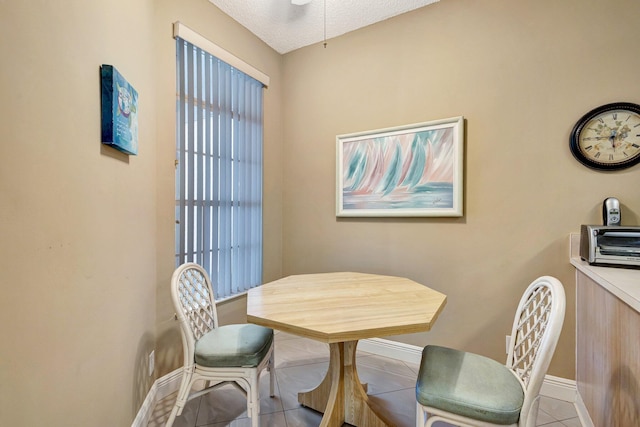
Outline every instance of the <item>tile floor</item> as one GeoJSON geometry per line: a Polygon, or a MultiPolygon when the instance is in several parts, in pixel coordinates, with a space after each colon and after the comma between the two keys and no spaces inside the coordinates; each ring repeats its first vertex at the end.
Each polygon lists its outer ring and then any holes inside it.
{"type": "MultiPolygon", "coordinates": [[[[301,406],[297,401],[297,392],[315,387],[323,378],[328,365],[328,345],[276,331],[276,375],[275,398],[268,398],[268,375],[265,370],[261,379],[261,427],[315,427],[320,425],[321,414],[301,406]]],[[[414,387],[419,366],[363,352],[357,352],[358,374],[362,381],[368,384],[371,400],[383,408],[396,427],[415,427],[415,398],[414,387]]],[[[247,416],[244,396],[232,386],[226,386],[188,402],[181,416],[175,419],[174,427],[250,427],[251,423],[247,416]]],[[[537,425],[548,427],[581,427],[573,404],[549,398],[542,398],[537,425]]],[[[175,400],[175,393],[160,401],[156,406],[147,426],[154,427],[164,426],[175,400]]],[[[441,427],[447,426],[440,422],[441,427]]]]}

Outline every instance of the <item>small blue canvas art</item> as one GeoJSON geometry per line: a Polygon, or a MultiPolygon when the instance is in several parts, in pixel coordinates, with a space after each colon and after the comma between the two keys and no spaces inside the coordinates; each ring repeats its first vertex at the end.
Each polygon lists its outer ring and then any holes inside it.
{"type": "Polygon", "coordinates": [[[101,65],[102,143],[113,147],[127,154],[137,155],[138,149],[138,93],[112,65],[101,65]]]}

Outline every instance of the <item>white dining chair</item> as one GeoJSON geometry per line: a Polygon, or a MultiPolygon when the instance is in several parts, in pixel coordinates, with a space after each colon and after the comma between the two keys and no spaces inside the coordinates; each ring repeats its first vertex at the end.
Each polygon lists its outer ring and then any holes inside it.
{"type": "Polygon", "coordinates": [[[535,280],[525,291],[518,306],[513,324],[507,360],[505,365],[484,356],[439,346],[429,345],[424,348],[416,386],[417,413],[416,423],[417,427],[431,427],[437,420],[460,426],[492,426],[535,427],[538,409],[540,389],[554,352],[563,324],[565,312],[565,293],[561,282],[551,276],[544,276],[535,280]]]}
{"type": "Polygon", "coordinates": [[[175,404],[165,426],[170,427],[177,416],[181,415],[187,401],[209,392],[225,384],[233,384],[247,395],[247,411],[252,427],[258,427],[260,407],[259,396],[259,375],[266,367],[270,373],[270,396],[274,396],[275,371],[274,364],[274,334],[272,329],[252,324],[239,324],[219,326],[215,301],[210,279],[207,273],[199,264],[187,263],[180,266],[174,271],[171,281],[171,294],[181,329],[184,359],[182,380],[175,404]],[[204,389],[192,391],[193,384],[201,379],[206,382],[204,389]]]}

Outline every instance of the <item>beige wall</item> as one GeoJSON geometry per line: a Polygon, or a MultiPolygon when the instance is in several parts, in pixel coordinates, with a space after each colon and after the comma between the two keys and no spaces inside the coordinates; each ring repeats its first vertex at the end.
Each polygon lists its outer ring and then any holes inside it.
{"type": "MultiPolygon", "coordinates": [[[[3,101],[0,106],[0,196],[0,289],[0,426],[130,426],[154,379],[181,364],[179,333],[172,320],[168,283],[173,268],[175,115],[175,48],[171,23],[179,20],[271,76],[271,86],[265,93],[265,280],[281,277],[281,145],[281,56],[205,0],[81,1],[56,2],[0,2],[0,58],[0,93],[3,101]],[[100,92],[99,67],[101,63],[113,64],[139,92],[139,155],[129,157],[100,144],[100,92]],[[156,375],[147,376],[148,353],[156,348],[156,375]]],[[[220,308],[222,322],[246,319],[243,299],[220,308]]]]}
{"type": "Polygon", "coordinates": [[[0,426],[56,426],[79,425],[123,426],[131,423],[153,380],[147,374],[147,355],[153,348],[155,339],[156,217],[156,128],[156,99],[153,81],[153,1],[92,1],[63,1],[0,2],[0,29],[1,33],[0,108],[0,196],[0,290],[0,426]],[[139,92],[139,155],[129,157],[100,144],[100,64],[113,64],[139,92]]]}
{"type": "Polygon", "coordinates": [[[565,327],[549,373],[574,379],[574,274],[568,260],[568,236],[583,223],[598,223],[600,205],[605,196],[617,196],[623,205],[623,223],[638,224],[640,167],[615,173],[589,171],[574,160],[568,148],[569,133],[577,120],[591,108],[613,101],[640,102],[640,56],[636,54],[640,31],[635,18],[640,16],[640,3],[634,0],[586,1],[446,0],[329,41],[325,50],[320,43],[285,55],[284,241],[283,246],[284,274],[346,270],[403,275],[448,294],[448,304],[431,333],[396,338],[415,345],[439,343],[477,352],[502,360],[513,313],[523,289],[535,278],[549,273],[563,281],[568,299],[565,327]],[[451,117],[466,116],[465,215],[461,218],[437,219],[336,219],[335,214],[335,135],[451,117]]]}

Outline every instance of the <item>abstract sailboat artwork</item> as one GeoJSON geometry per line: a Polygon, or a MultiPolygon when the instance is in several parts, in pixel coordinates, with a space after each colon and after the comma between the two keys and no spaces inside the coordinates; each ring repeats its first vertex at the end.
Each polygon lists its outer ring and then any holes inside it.
{"type": "Polygon", "coordinates": [[[464,118],[460,116],[452,118],[397,127],[337,136],[337,216],[370,216],[374,217],[395,216],[417,217],[424,216],[457,217],[463,215],[463,162],[464,118]]]}

